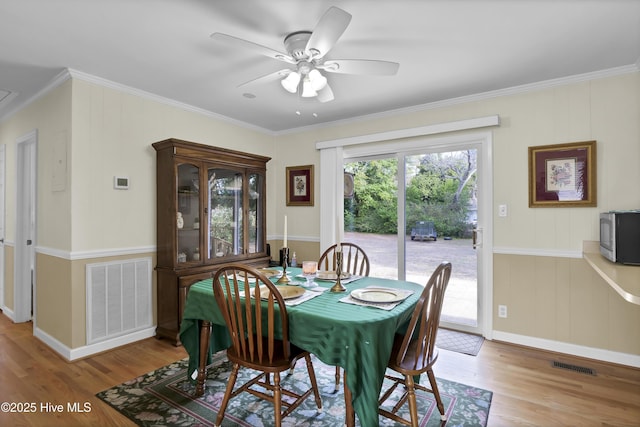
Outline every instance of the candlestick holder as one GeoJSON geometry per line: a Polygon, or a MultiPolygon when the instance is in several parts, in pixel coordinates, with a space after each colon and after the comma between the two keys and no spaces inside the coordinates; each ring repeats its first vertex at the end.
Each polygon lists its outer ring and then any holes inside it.
{"type": "Polygon", "coordinates": [[[289,248],[285,247],[283,248],[282,249],[282,266],[283,270],[282,275],[277,281],[276,283],[279,284],[289,284],[290,280],[287,276],[287,268],[289,260],[289,248]]]}
{"type": "Polygon", "coordinates": [[[336,260],[336,275],[337,277],[335,285],[331,289],[330,287],[330,292],[345,292],[346,288],[342,285],[341,281],[342,267],[343,255],[341,251],[339,252],[335,252],[336,260]]]}

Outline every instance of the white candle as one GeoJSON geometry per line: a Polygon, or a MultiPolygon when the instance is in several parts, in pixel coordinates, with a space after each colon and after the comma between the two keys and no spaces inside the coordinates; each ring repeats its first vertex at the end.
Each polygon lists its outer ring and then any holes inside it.
{"type": "Polygon", "coordinates": [[[336,218],[336,242],[337,246],[336,248],[336,252],[341,252],[340,235],[341,237],[340,228],[340,218],[338,215],[336,218]]]}
{"type": "Polygon", "coordinates": [[[287,217],[285,214],[284,219],[284,238],[283,247],[287,248],[287,217]]]}

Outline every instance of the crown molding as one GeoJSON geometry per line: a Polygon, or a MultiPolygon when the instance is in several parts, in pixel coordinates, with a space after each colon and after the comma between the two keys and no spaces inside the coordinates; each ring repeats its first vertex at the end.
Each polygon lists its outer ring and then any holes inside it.
{"type": "Polygon", "coordinates": [[[420,105],[360,116],[280,131],[274,131],[241,121],[181,102],[167,98],[73,69],[64,69],[57,75],[44,87],[31,97],[20,103],[0,118],[0,122],[4,121],[35,101],[71,78],[75,78],[84,81],[117,90],[190,112],[196,113],[244,128],[272,136],[284,135],[315,130],[324,128],[392,117],[429,110],[500,97],[530,92],[558,86],[632,73],[640,71],[640,58],[633,64],[587,73],[554,79],[455,98],[427,103],[420,105]]]}
{"type": "Polygon", "coordinates": [[[398,109],[328,122],[276,132],[275,136],[321,129],[331,126],[346,125],[367,121],[384,119],[414,113],[435,109],[448,107],[466,103],[531,92],[564,85],[633,73],[640,71],[640,57],[635,64],[576,75],[553,79],[517,86],[449,99],[398,109]]]}

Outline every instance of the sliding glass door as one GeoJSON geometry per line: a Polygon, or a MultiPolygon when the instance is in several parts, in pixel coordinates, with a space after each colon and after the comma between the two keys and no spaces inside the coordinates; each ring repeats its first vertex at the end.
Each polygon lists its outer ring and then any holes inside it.
{"type": "Polygon", "coordinates": [[[453,265],[452,273],[446,293],[442,311],[441,322],[457,329],[475,329],[478,325],[478,271],[477,252],[474,248],[473,239],[478,220],[477,151],[474,147],[450,151],[433,151],[405,156],[405,197],[404,202],[406,279],[425,284],[432,272],[441,261],[450,261],[453,265]]]}
{"type": "Polygon", "coordinates": [[[446,260],[453,263],[453,271],[445,297],[441,323],[445,326],[470,332],[480,332],[478,262],[479,244],[474,248],[474,237],[478,226],[479,182],[480,173],[478,163],[481,146],[470,144],[434,148],[375,157],[361,157],[345,160],[344,170],[353,177],[353,194],[344,194],[344,240],[353,242],[362,247],[370,259],[372,276],[403,279],[425,284],[439,263],[446,260]]]}

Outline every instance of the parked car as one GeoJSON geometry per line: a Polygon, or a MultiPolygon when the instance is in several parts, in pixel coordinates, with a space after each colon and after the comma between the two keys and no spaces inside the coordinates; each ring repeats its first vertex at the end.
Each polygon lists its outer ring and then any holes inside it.
{"type": "Polygon", "coordinates": [[[415,225],[411,231],[411,240],[420,239],[418,240],[433,239],[435,242],[437,239],[437,233],[435,229],[434,223],[430,221],[417,221],[415,225]]]}

